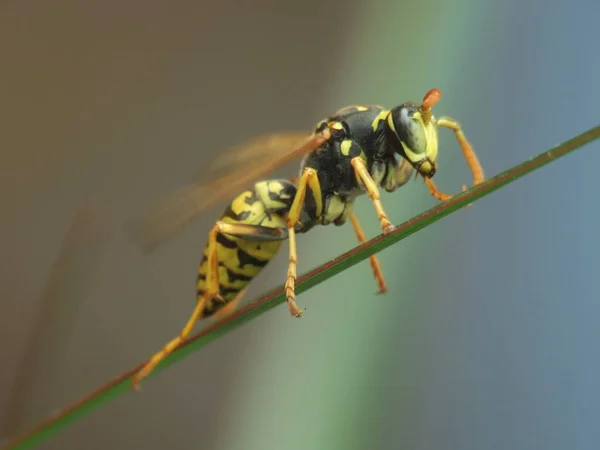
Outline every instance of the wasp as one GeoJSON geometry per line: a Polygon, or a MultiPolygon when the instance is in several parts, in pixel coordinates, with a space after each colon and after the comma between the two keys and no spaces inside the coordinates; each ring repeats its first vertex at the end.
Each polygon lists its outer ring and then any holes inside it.
{"type": "MultiPolygon", "coordinates": [[[[367,240],[353,209],[355,200],[366,193],[370,199],[383,232],[387,234],[394,229],[380,199],[380,189],[392,192],[407,183],[414,174],[423,178],[431,195],[442,202],[453,196],[439,191],[432,179],[437,170],[438,148],[438,127],[444,127],[453,131],[472,174],[474,185],[484,181],[483,168],[457,120],[447,117],[434,118],[432,109],[442,96],[438,89],[431,89],[420,103],[406,102],[389,110],[379,105],[358,105],[345,107],[318,123],[312,133],[292,131],[264,135],[222,153],[208,168],[210,176],[189,185],[157,205],[151,213],[138,222],[134,237],[148,251],[165,241],[198,215],[226,198],[234,198],[209,233],[198,270],[196,306],[187,323],[178,336],[152,357],[133,379],[136,390],[141,379],[149,374],[158,363],[187,339],[197,321],[202,318],[217,317],[230,313],[240,301],[249,284],[277,253],[284,241],[288,240],[289,258],[285,289],[288,307],[292,317],[300,317],[304,311],[296,303],[295,288],[297,261],[296,233],[305,233],[315,226],[333,224],[339,227],[350,220],[360,244],[367,240]],[[290,180],[265,179],[268,174],[297,158],[301,158],[299,177],[290,180]]],[[[373,255],[369,261],[381,294],[387,290],[378,259],[373,255]]]]}

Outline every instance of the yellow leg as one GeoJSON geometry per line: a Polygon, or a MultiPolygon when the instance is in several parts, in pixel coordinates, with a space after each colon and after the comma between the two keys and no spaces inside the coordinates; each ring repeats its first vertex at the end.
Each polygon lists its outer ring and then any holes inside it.
{"type": "MultiPolygon", "coordinates": [[[[380,265],[379,261],[376,255],[372,255],[369,259],[373,274],[378,284],[378,294],[382,294],[387,292],[388,288],[383,275],[380,265]]],[[[351,222],[358,240],[362,244],[367,240],[363,230],[354,211],[351,211],[349,215],[351,222]]]]}
{"type": "Polygon", "coordinates": [[[133,386],[136,391],[140,391],[141,390],[139,386],[140,381],[151,373],[157,365],[187,339],[206,304],[206,297],[203,297],[197,304],[192,314],[183,330],[181,332],[179,336],[173,339],[164,346],[160,351],[153,355],[143,368],[134,376],[133,382],[133,386]]]}
{"type": "Polygon", "coordinates": [[[484,181],[484,172],[477,156],[464,134],[459,123],[455,120],[448,118],[441,118],[437,120],[436,125],[453,130],[460,145],[465,159],[473,175],[473,184],[476,185],[484,181]]]}
{"type": "Polygon", "coordinates": [[[370,175],[361,157],[356,157],[351,160],[351,163],[355,171],[357,178],[361,180],[367,190],[368,194],[374,205],[377,215],[379,221],[384,234],[388,234],[389,232],[393,231],[394,227],[389,220],[380,199],[380,193],[374,181],[370,175]]]}
{"type": "MultiPolygon", "coordinates": [[[[431,178],[425,178],[425,182],[431,195],[435,198],[441,201],[445,201],[448,200],[454,196],[450,194],[446,194],[438,190],[438,189],[434,183],[431,178]]],[[[463,191],[466,190],[466,186],[463,185],[463,191]]]]}
{"type": "Polygon", "coordinates": [[[287,276],[285,286],[286,296],[290,312],[293,317],[300,318],[304,310],[299,308],[295,300],[295,283],[297,275],[297,249],[295,235],[295,226],[299,221],[305,199],[307,189],[311,189],[316,205],[316,215],[319,216],[322,212],[323,205],[320,186],[316,170],[309,168],[305,168],[299,180],[296,194],[286,219],[286,223],[288,230],[289,252],[289,259],[287,276]]]}
{"type": "Polygon", "coordinates": [[[214,313],[213,316],[216,320],[220,320],[233,313],[237,308],[242,299],[246,293],[248,288],[245,288],[237,294],[235,298],[229,302],[222,308],[214,313]]]}
{"type": "MultiPolygon", "coordinates": [[[[224,301],[219,294],[218,256],[217,249],[217,234],[222,233],[240,236],[258,236],[266,240],[280,240],[286,237],[285,229],[273,228],[243,224],[231,224],[223,222],[217,222],[209,234],[207,257],[208,265],[206,283],[206,287],[202,296],[198,298],[195,308],[187,323],[178,336],[169,342],[147,362],[141,370],[133,378],[133,388],[139,391],[139,384],[142,379],[150,374],[158,364],[178,347],[187,340],[195,324],[201,316],[208,302],[215,300],[224,301]]],[[[244,289],[232,302],[238,302],[245,291],[244,289]]],[[[232,311],[225,306],[225,314],[232,311]]]]}
{"type": "Polygon", "coordinates": [[[299,318],[303,315],[304,309],[300,309],[295,301],[296,297],[295,292],[295,282],[297,275],[297,256],[295,234],[294,227],[288,229],[289,251],[288,269],[285,287],[286,297],[289,310],[293,317],[299,318]]]}
{"type": "Polygon", "coordinates": [[[208,255],[207,287],[203,296],[197,302],[194,310],[187,323],[178,336],[167,343],[160,351],[153,355],[140,371],[133,377],[133,386],[135,390],[140,391],[139,384],[141,380],[150,374],[158,364],[186,340],[191,332],[206,306],[207,302],[215,298],[219,298],[218,277],[218,265],[216,241],[217,234],[221,231],[216,224],[209,234],[208,255]]]}
{"type": "MultiPolygon", "coordinates": [[[[476,185],[484,181],[485,177],[484,172],[477,156],[474,150],[464,134],[459,123],[455,120],[447,117],[441,117],[436,122],[437,126],[448,128],[455,132],[456,138],[460,146],[464,157],[473,175],[473,184],[476,185]]],[[[439,191],[431,179],[425,179],[426,184],[432,196],[439,200],[444,201],[453,197],[453,195],[443,193],[439,191]]],[[[467,190],[467,185],[462,185],[462,191],[467,190]]]]}

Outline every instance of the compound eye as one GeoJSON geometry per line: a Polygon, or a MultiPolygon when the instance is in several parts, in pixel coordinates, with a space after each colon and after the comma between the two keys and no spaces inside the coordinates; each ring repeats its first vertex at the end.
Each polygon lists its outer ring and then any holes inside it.
{"type": "Polygon", "coordinates": [[[421,122],[414,118],[414,114],[418,112],[418,108],[415,106],[403,106],[398,109],[394,115],[394,123],[398,137],[408,148],[414,154],[420,155],[425,153],[427,146],[427,140],[424,128],[421,122]]]}

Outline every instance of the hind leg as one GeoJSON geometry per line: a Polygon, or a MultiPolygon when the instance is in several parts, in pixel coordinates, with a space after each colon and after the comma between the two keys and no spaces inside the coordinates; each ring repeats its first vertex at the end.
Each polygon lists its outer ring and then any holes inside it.
{"type": "Polygon", "coordinates": [[[220,221],[215,224],[209,235],[207,256],[208,266],[206,285],[202,296],[198,298],[194,310],[185,326],[177,337],[168,342],[161,350],[151,357],[138,373],[133,377],[133,386],[135,390],[140,390],[139,385],[140,381],[151,373],[157,365],[183,343],[187,340],[195,324],[202,315],[208,302],[215,299],[222,299],[219,294],[219,286],[217,240],[217,235],[221,233],[233,236],[265,241],[274,240],[284,240],[287,236],[287,230],[283,228],[273,228],[243,224],[232,224],[220,221]]]}
{"type": "Polygon", "coordinates": [[[246,288],[241,291],[238,294],[234,299],[229,302],[223,307],[214,313],[213,316],[217,321],[223,319],[236,311],[242,299],[246,293],[248,288],[246,288]]]}
{"type": "Polygon", "coordinates": [[[186,324],[177,337],[168,342],[162,349],[151,357],[141,370],[137,372],[133,379],[133,386],[135,390],[140,391],[139,384],[141,380],[149,375],[160,362],[170,354],[187,339],[197,321],[202,314],[208,302],[214,298],[219,298],[218,265],[217,242],[216,243],[217,234],[221,232],[220,221],[213,228],[209,234],[208,245],[208,259],[207,287],[203,296],[199,298],[193,311],[186,324]]]}

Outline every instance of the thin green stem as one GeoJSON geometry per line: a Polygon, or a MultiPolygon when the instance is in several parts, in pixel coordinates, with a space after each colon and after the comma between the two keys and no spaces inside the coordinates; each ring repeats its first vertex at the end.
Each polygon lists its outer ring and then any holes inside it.
{"type": "MultiPolygon", "coordinates": [[[[298,278],[295,292],[299,294],[349,268],[423,228],[491,193],[517,179],[599,138],[600,134],[600,126],[597,126],[533,158],[507,170],[403,223],[387,236],[380,235],[298,278]]],[[[131,378],[144,365],[142,363],[102,386],[75,403],[58,412],[6,444],[3,449],[23,449],[30,448],[43,441],[68,424],[80,418],[103,403],[131,389],[131,378]]],[[[160,363],[152,374],[153,375],[216,339],[255,318],[285,301],[284,291],[281,286],[222,320],[213,324],[194,336],[160,363]]]]}

